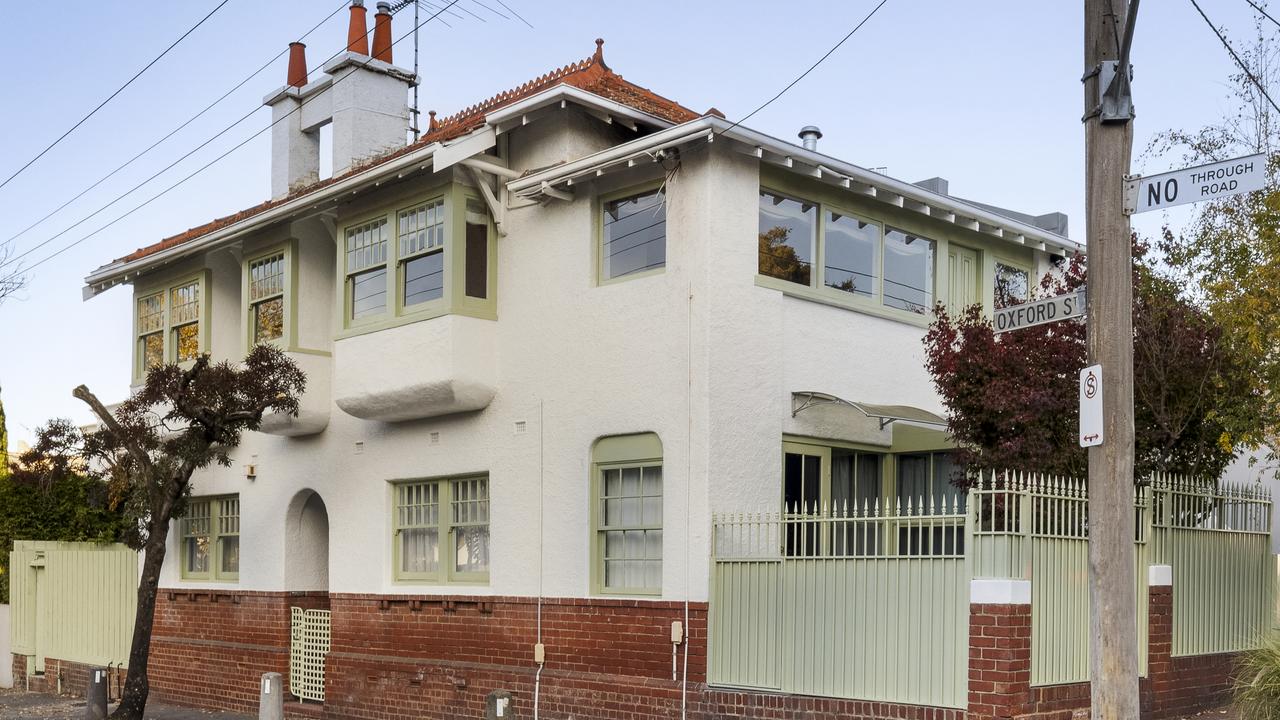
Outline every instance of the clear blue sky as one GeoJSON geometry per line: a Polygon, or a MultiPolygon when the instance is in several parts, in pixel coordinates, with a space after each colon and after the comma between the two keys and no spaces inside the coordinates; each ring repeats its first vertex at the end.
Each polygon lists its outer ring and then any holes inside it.
{"type": "MultiPolygon", "coordinates": [[[[803,82],[746,124],[788,140],[806,123],[822,127],[821,150],[912,182],[940,174],[955,194],[1032,213],[1067,211],[1074,239],[1083,241],[1082,4],[1081,0],[891,0],[874,19],[803,82]]],[[[501,19],[471,0],[461,2],[489,22],[445,16],[453,27],[430,23],[422,31],[422,109],[448,113],[592,53],[594,37],[603,36],[608,64],[630,80],[701,111],[714,106],[736,120],[770,97],[826,51],[875,4],[872,0],[817,3],[659,1],[632,3],[506,0],[534,26],[501,19]]],[[[131,338],[130,290],[120,287],[88,302],[81,301],[81,280],[89,270],[143,245],[268,198],[269,133],[265,134],[170,194],[37,269],[26,291],[0,305],[0,380],[12,441],[30,440],[35,427],[51,416],[90,419],[69,391],[84,382],[107,402],[120,400],[128,391],[131,338]]],[[[204,107],[337,7],[337,0],[233,0],[84,126],[0,192],[0,241],[19,231],[204,107]]],[[[0,79],[0,177],[5,177],[105,97],[216,4],[216,0],[149,3],[80,1],[68,3],[5,3],[9,64],[0,79]]],[[[1143,5],[1133,53],[1137,110],[1135,149],[1166,127],[1194,129],[1219,117],[1230,107],[1226,85],[1232,62],[1188,1],[1149,0],[1143,5]]],[[[266,93],[284,83],[284,58],[147,157],[18,241],[19,252],[70,225],[255,107],[266,93]]],[[[114,218],[269,123],[269,112],[262,107],[243,124],[152,184],[29,257],[34,260],[114,218]]],[[[1241,49],[1252,36],[1252,12],[1244,0],[1213,0],[1201,3],[1241,49]]],[[[306,41],[312,68],[344,44],[347,14],[343,10],[306,41]]],[[[1179,160],[1137,157],[1134,169],[1164,170],[1179,160]]],[[[395,46],[397,64],[409,65],[409,41],[395,46]]],[[[1139,230],[1158,230],[1161,217],[1143,216],[1139,230]]],[[[406,11],[396,18],[395,35],[410,29],[406,11]]]]}

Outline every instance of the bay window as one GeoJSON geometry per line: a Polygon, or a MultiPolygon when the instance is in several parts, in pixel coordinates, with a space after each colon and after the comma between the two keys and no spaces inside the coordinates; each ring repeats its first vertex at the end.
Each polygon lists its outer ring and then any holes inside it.
{"type": "Polygon", "coordinates": [[[399,257],[401,284],[401,301],[405,308],[441,298],[444,291],[445,252],[444,245],[445,234],[444,201],[438,198],[426,204],[398,212],[399,257]]]}
{"type": "Polygon", "coordinates": [[[150,369],[166,362],[184,362],[193,360],[207,348],[207,307],[204,295],[208,276],[207,272],[139,292],[136,298],[134,380],[141,381],[150,369]]]}
{"type": "Polygon", "coordinates": [[[384,218],[346,229],[345,246],[348,319],[354,321],[383,314],[387,306],[387,247],[388,221],[384,218]]]}

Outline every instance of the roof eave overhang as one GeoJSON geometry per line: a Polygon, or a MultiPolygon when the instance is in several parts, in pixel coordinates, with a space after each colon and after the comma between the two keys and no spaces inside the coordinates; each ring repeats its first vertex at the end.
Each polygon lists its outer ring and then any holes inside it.
{"type": "Polygon", "coordinates": [[[574,182],[623,165],[631,165],[644,156],[652,159],[657,151],[701,138],[734,140],[738,150],[757,157],[761,161],[859,193],[893,206],[913,211],[1015,244],[1054,253],[1069,254],[1085,250],[1079,243],[1037,227],[863,168],[732,123],[715,116],[705,116],[592,155],[514,180],[508,184],[508,189],[518,196],[532,198],[556,189],[557,185],[572,186],[574,182]]]}
{"type": "Polygon", "coordinates": [[[338,181],[190,241],[184,242],[131,261],[118,261],[99,268],[86,277],[83,293],[86,300],[114,286],[128,282],[141,274],[190,254],[205,251],[234,240],[246,234],[305,212],[315,211],[321,204],[381,183],[390,177],[432,168],[430,159],[442,145],[438,143],[432,143],[387,162],[378,164],[338,181]]]}
{"type": "Polygon", "coordinates": [[[640,124],[659,129],[671,127],[673,123],[663,118],[650,114],[571,85],[561,84],[547,89],[511,104],[485,113],[486,122],[499,134],[531,122],[536,111],[546,108],[566,108],[570,101],[581,106],[606,123],[619,124],[632,130],[637,130],[640,124]]]}

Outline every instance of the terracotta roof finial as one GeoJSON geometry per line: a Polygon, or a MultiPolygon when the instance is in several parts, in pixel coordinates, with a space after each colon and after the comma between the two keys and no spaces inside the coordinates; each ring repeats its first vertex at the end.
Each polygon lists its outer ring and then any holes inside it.
{"type": "Polygon", "coordinates": [[[595,41],[596,49],[592,57],[592,61],[599,64],[604,67],[608,67],[604,61],[603,52],[604,38],[597,38],[595,41]]]}
{"type": "Polygon", "coordinates": [[[429,118],[429,131],[435,131],[439,129],[440,125],[436,118],[437,114],[435,110],[431,110],[428,112],[429,118]]]}

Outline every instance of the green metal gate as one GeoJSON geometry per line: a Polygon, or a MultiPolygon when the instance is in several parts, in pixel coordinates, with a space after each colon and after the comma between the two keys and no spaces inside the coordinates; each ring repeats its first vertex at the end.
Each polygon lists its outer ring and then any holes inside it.
{"type": "Polygon", "coordinates": [[[325,697],[324,666],[330,647],[330,612],[326,610],[306,610],[296,607],[291,607],[290,692],[300,699],[323,702],[325,697]]]}

